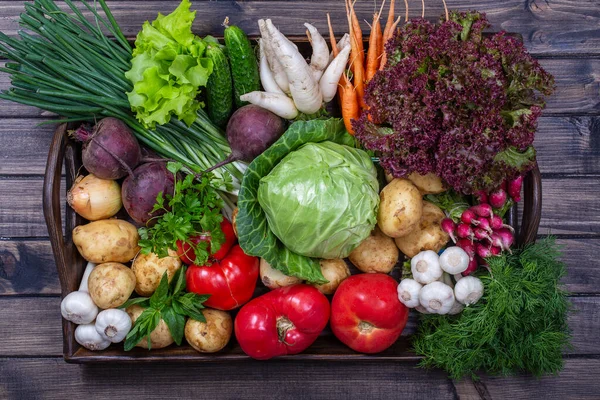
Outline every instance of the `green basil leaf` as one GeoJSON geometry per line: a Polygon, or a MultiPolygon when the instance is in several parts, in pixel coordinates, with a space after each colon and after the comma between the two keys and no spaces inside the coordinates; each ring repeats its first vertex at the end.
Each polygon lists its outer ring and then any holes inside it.
{"type": "Polygon", "coordinates": [[[186,285],[186,278],[185,280],[186,272],[186,267],[182,265],[182,267],[177,270],[171,282],[172,290],[172,296],[176,296],[184,290],[186,285]]]}
{"type": "Polygon", "coordinates": [[[161,310],[161,316],[167,325],[172,336],[174,340],[177,345],[181,345],[184,333],[185,317],[175,312],[173,308],[167,306],[161,310]]]}
{"type": "Polygon", "coordinates": [[[168,298],[169,287],[168,276],[166,270],[161,279],[159,286],[150,298],[150,306],[158,310],[162,308],[165,304],[168,298]]]}
{"type": "Polygon", "coordinates": [[[148,303],[149,298],[145,297],[139,297],[137,298],[133,298],[128,300],[122,305],[117,308],[119,308],[124,309],[133,305],[137,304],[145,308],[149,307],[149,301],[148,303]]]}
{"type": "Polygon", "coordinates": [[[177,298],[178,306],[180,306],[184,313],[186,315],[194,319],[202,322],[206,322],[201,310],[205,307],[201,304],[208,299],[211,295],[198,295],[194,293],[185,293],[185,294],[177,298]]]}
{"type": "Polygon", "coordinates": [[[151,347],[149,336],[158,325],[160,321],[160,314],[157,310],[150,308],[146,308],[136,320],[131,330],[126,337],[124,347],[125,351],[129,351],[132,349],[146,336],[148,337],[148,349],[152,348],[151,347]]]}

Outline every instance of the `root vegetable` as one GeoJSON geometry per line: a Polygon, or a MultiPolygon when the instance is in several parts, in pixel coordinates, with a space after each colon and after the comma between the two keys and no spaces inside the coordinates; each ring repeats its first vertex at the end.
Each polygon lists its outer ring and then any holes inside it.
{"type": "Polygon", "coordinates": [[[96,319],[95,327],[99,335],[104,339],[114,343],[118,343],[124,340],[131,329],[132,325],[129,315],[124,311],[120,309],[108,309],[99,313],[96,319]]]}
{"type": "Polygon", "coordinates": [[[237,161],[243,161],[250,162],[264,151],[282,135],[286,128],[283,120],[272,112],[256,105],[251,104],[242,107],[235,111],[228,122],[226,130],[227,138],[231,148],[231,154],[225,159],[207,170],[207,172],[232,162],[237,161]]]}
{"type": "Polygon", "coordinates": [[[438,194],[443,192],[447,190],[447,186],[443,183],[442,179],[433,173],[429,173],[425,175],[421,175],[413,171],[408,177],[408,178],[419,190],[422,194],[438,194]]]}
{"type": "Polygon", "coordinates": [[[135,226],[128,222],[122,220],[113,219],[105,220],[95,221],[85,225],[78,226],[73,230],[72,239],[82,257],[88,261],[95,263],[114,262],[127,262],[134,258],[140,249],[138,245],[139,235],[135,226]]]}
{"type": "Polygon", "coordinates": [[[99,178],[92,174],[85,176],[78,176],[67,194],[67,203],[74,209],[77,214],[90,221],[94,221],[109,218],[115,215],[122,208],[121,193],[121,189],[118,183],[113,180],[103,179],[99,178]]]}
{"type": "Polygon", "coordinates": [[[469,256],[464,250],[457,246],[448,247],[439,257],[440,267],[446,272],[450,274],[459,274],[463,272],[467,269],[469,262],[469,256]]]}
{"type": "Polygon", "coordinates": [[[506,191],[501,188],[498,189],[490,193],[488,198],[489,200],[489,204],[493,207],[497,209],[498,209],[502,208],[505,204],[508,198],[506,191]]]}
{"type": "Polygon", "coordinates": [[[284,94],[283,90],[279,87],[277,83],[269,66],[266,54],[264,39],[258,39],[259,47],[259,64],[260,78],[262,86],[265,91],[269,93],[277,93],[284,94]]]}
{"type": "Polygon", "coordinates": [[[293,119],[297,117],[298,111],[292,99],[283,93],[273,93],[258,91],[253,91],[240,96],[240,100],[247,102],[265,109],[284,119],[293,119]]]}
{"type": "Polygon", "coordinates": [[[157,197],[161,192],[163,197],[168,194],[173,196],[174,188],[174,175],[167,168],[167,163],[158,161],[142,164],[134,170],[132,175],[128,176],[123,183],[122,188],[122,196],[123,204],[127,212],[134,221],[140,224],[145,225],[153,219],[165,213],[165,209],[152,212],[157,197]]]}
{"type": "Polygon", "coordinates": [[[288,79],[290,88],[291,95],[298,110],[306,114],[313,114],[320,110],[323,100],[319,85],[314,79],[310,68],[307,64],[303,57],[293,45],[273,24],[270,19],[266,19],[266,28],[272,38],[271,46],[275,55],[282,64],[288,79]]]}
{"type": "Polygon", "coordinates": [[[419,297],[419,293],[423,285],[415,280],[411,279],[403,279],[400,283],[397,288],[399,301],[409,308],[414,308],[420,305],[419,297]]]}
{"type": "Polygon", "coordinates": [[[460,313],[464,310],[465,307],[464,304],[460,303],[459,301],[455,301],[449,312],[448,310],[448,315],[456,315],[460,313]]]}
{"type": "Polygon", "coordinates": [[[513,201],[518,202],[521,200],[521,189],[523,181],[523,176],[520,176],[515,179],[508,182],[507,186],[507,190],[509,195],[512,199],[513,201]]]}
{"type": "Polygon", "coordinates": [[[444,232],[448,234],[452,240],[455,244],[457,240],[454,234],[454,232],[456,229],[456,223],[450,218],[444,218],[441,222],[441,228],[444,232]]]}
{"type": "Polygon", "coordinates": [[[399,251],[393,239],[382,233],[380,229],[376,226],[369,236],[364,241],[360,243],[358,247],[351,252],[348,258],[360,271],[368,273],[388,273],[393,269],[397,262],[399,257],[399,251]]]}
{"type": "Polygon", "coordinates": [[[82,346],[89,350],[96,351],[105,349],[109,347],[111,343],[109,340],[105,340],[96,330],[95,325],[96,324],[91,323],[87,324],[83,324],[78,326],[75,330],[74,336],[76,341],[82,346]]]}
{"type": "Polygon", "coordinates": [[[472,276],[464,277],[457,282],[454,288],[454,293],[457,301],[463,304],[468,305],[476,303],[483,295],[484,288],[481,280],[472,276]]]}
{"type": "Polygon", "coordinates": [[[328,67],[329,61],[329,51],[328,46],[325,40],[322,36],[314,26],[308,23],[304,23],[304,25],[307,29],[309,33],[310,37],[310,42],[312,47],[312,51],[311,60],[310,66],[316,70],[323,71],[328,67]]]}
{"type": "Polygon", "coordinates": [[[320,89],[323,96],[323,102],[330,102],[335,96],[337,92],[341,77],[344,72],[350,53],[350,45],[346,45],[333,60],[324,72],[319,81],[320,89]]]}
{"type": "Polygon", "coordinates": [[[438,207],[432,203],[423,200],[422,205],[422,215],[420,220],[416,227],[408,234],[395,239],[396,244],[402,253],[411,258],[421,251],[426,250],[432,250],[436,253],[445,246],[449,239],[449,235],[442,229],[441,224],[445,216],[444,212],[438,207]]]}
{"type": "Polygon", "coordinates": [[[92,299],[89,294],[87,281],[91,273],[95,266],[93,263],[88,263],[84,272],[82,280],[78,291],[71,292],[61,301],[61,314],[63,318],[76,324],[87,324],[93,322],[99,311],[97,306],[92,299]]]}
{"type": "Polygon", "coordinates": [[[259,28],[264,46],[265,54],[269,66],[272,72],[273,77],[278,86],[284,93],[289,94],[290,90],[289,82],[283,66],[279,60],[275,55],[272,48],[272,38],[266,28],[266,24],[264,20],[260,19],[258,22],[259,28]]]}
{"type": "Polygon", "coordinates": [[[138,254],[132,264],[131,269],[135,275],[136,279],[135,290],[140,296],[148,297],[152,295],[157,288],[164,273],[167,272],[169,283],[177,270],[181,267],[182,263],[176,252],[169,248],[167,257],[159,258],[155,253],[145,254],[138,254]]]}
{"type": "MultiPolygon", "coordinates": [[[[166,347],[172,344],[174,340],[165,321],[161,318],[157,326],[150,335],[150,345],[151,349],[158,349],[166,347]]],[[[145,309],[138,305],[132,305],[125,310],[129,315],[133,325],[139,316],[140,316],[145,309]]],[[[136,347],[148,349],[149,345],[147,337],[145,337],[136,344],[136,347]]]]}
{"type": "Polygon", "coordinates": [[[441,277],[443,272],[439,264],[439,256],[433,251],[427,250],[419,253],[411,259],[411,271],[414,279],[421,284],[428,284],[437,280],[441,277]]]}
{"type": "Polygon", "coordinates": [[[447,314],[452,308],[455,302],[454,293],[451,287],[439,281],[435,281],[424,286],[419,293],[420,304],[430,313],[441,314],[447,314]]]}
{"type": "Polygon", "coordinates": [[[89,276],[88,283],[89,292],[92,299],[97,306],[103,309],[115,308],[120,306],[128,300],[134,290],[136,283],[135,274],[123,264],[112,262],[97,265],[89,276]]]}
{"type": "Polygon", "coordinates": [[[387,185],[383,189],[380,194],[380,203],[378,215],[378,225],[382,232],[388,236],[395,238],[405,236],[412,232],[418,225],[421,219],[423,211],[423,202],[419,191],[408,179],[394,179],[387,185]]]}
{"type": "Polygon", "coordinates": [[[329,282],[321,285],[314,285],[322,294],[333,294],[342,282],[351,275],[349,268],[343,259],[324,259],[320,261],[321,271],[323,275],[329,282]]]}
{"type": "Polygon", "coordinates": [[[261,258],[260,261],[260,274],[261,280],[266,287],[270,289],[276,289],[282,287],[294,285],[302,282],[302,280],[296,277],[286,275],[282,273],[282,272],[271,267],[269,263],[265,260],[261,258]]]}
{"type": "Polygon", "coordinates": [[[115,118],[109,117],[101,120],[91,129],[89,126],[83,125],[73,133],[76,139],[83,142],[82,153],[82,162],[84,166],[89,172],[102,179],[117,179],[122,178],[131,173],[134,168],[138,165],[141,159],[141,149],[135,137],[125,123],[115,118]]]}
{"type": "Polygon", "coordinates": [[[189,318],[185,325],[185,337],[188,343],[196,350],[202,353],[212,353],[217,352],[224,348],[230,340],[233,328],[233,323],[230,314],[224,311],[212,309],[204,309],[202,312],[207,322],[202,322],[189,318]]]}

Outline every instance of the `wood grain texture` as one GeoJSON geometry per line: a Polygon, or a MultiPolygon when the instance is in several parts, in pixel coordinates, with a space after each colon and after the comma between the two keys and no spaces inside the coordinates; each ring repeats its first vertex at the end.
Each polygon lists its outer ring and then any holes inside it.
{"type": "MultiPolygon", "coordinates": [[[[487,13],[494,31],[504,30],[521,34],[527,47],[535,54],[600,54],[600,10],[596,0],[586,1],[562,0],[557,1],[521,0],[496,1],[492,0],[447,0],[448,8],[455,10],[478,10],[487,13]]],[[[225,16],[251,34],[256,35],[258,30],[255,22],[260,18],[272,18],[285,34],[304,35],[304,22],[312,22],[320,30],[326,28],[325,12],[329,12],[336,32],[345,32],[345,13],[338,0],[310,1],[247,1],[197,1],[193,4],[200,12],[193,29],[202,35],[222,32],[221,24],[225,16]]],[[[126,35],[132,37],[136,35],[144,21],[155,18],[157,12],[168,13],[177,6],[178,1],[155,1],[108,1],[109,6],[126,35]]],[[[18,28],[16,20],[23,7],[21,1],[1,1],[0,6],[0,30],[13,36],[18,28]]],[[[365,20],[370,21],[375,8],[373,1],[356,2],[355,8],[362,25],[366,29],[365,20]]],[[[431,2],[426,5],[425,18],[436,21],[443,12],[442,2],[431,2]]],[[[411,18],[421,16],[421,5],[419,1],[411,0],[409,8],[411,18]]],[[[397,4],[397,14],[403,13],[404,5],[397,4]]]]}
{"type": "Polygon", "coordinates": [[[40,294],[60,295],[60,286],[57,276],[56,268],[50,244],[45,238],[40,240],[20,240],[12,241],[0,240],[0,296],[9,295],[40,294]]]}
{"type": "Polygon", "coordinates": [[[0,175],[18,175],[43,174],[46,166],[46,159],[53,133],[56,128],[56,124],[42,125],[38,124],[42,121],[38,119],[14,119],[2,119],[0,123],[0,143],[2,143],[3,150],[0,154],[0,175]]]}
{"type": "MultiPolygon", "coordinates": [[[[0,357],[9,356],[63,356],[60,305],[60,297],[52,297],[0,297],[0,335],[3,339],[0,343],[0,357]],[[14,333],[27,331],[26,335],[14,333]]],[[[569,326],[572,331],[572,349],[566,349],[564,354],[575,355],[585,355],[600,354],[600,342],[595,339],[600,328],[600,297],[572,297],[573,312],[569,316],[569,326]]],[[[327,329],[314,345],[314,351],[309,348],[306,352],[311,354],[323,351],[321,341],[329,342],[328,347],[333,346],[336,351],[347,355],[351,359],[360,356],[333,338],[327,329]]],[[[415,312],[411,312],[411,318],[402,336],[412,335],[416,330],[418,316],[415,312]]],[[[231,344],[222,352],[236,356],[240,359],[247,359],[238,347],[234,348],[231,344]]],[[[396,349],[392,349],[379,355],[384,360],[405,345],[399,343],[396,349]]],[[[149,353],[141,349],[136,349],[131,354],[141,356],[149,353]]],[[[122,349],[118,344],[110,349],[118,350],[122,349]]],[[[155,350],[161,354],[171,349],[155,350]]]]}

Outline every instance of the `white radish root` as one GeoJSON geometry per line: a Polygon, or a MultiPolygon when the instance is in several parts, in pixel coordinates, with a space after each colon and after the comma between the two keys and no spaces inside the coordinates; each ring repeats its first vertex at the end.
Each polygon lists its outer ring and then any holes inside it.
{"type": "Polygon", "coordinates": [[[259,39],[259,45],[260,61],[259,65],[260,77],[261,83],[265,91],[271,93],[277,93],[284,94],[283,90],[279,87],[274,78],[271,70],[268,64],[265,51],[264,39],[259,39]]]}
{"type": "MultiPolygon", "coordinates": [[[[345,33],[340,39],[337,43],[336,46],[338,53],[342,51],[342,50],[345,46],[350,45],[350,38],[348,33],[345,33]]],[[[334,58],[333,51],[329,53],[329,60],[330,64],[332,62],[334,58]]]]}
{"type": "Polygon", "coordinates": [[[283,66],[273,52],[271,43],[272,39],[266,27],[266,23],[261,18],[258,22],[259,28],[264,46],[264,50],[267,61],[275,81],[281,90],[285,93],[289,94],[290,92],[288,79],[283,67],[283,66]]]}
{"type": "Polygon", "coordinates": [[[310,65],[313,69],[323,71],[326,69],[329,63],[329,49],[326,41],[314,26],[308,23],[303,24],[308,30],[311,40],[312,52],[310,65]]]}
{"type": "Polygon", "coordinates": [[[313,78],[310,68],[303,57],[291,43],[273,24],[268,18],[265,22],[267,30],[272,38],[271,44],[274,54],[280,61],[284,68],[289,82],[291,95],[298,111],[308,114],[313,114],[320,110],[323,100],[319,85],[313,78]]]}
{"type": "Polygon", "coordinates": [[[336,95],[340,79],[345,69],[350,53],[351,47],[348,43],[340,52],[328,66],[319,82],[320,88],[324,102],[330,102],[336,95]]]}
{"type": "Polygon", "coordinates": [[[254,91],[240,96],[240,100],[248,102],[268,110],[285,119],[293,119],[298,116],[298,111],[293,101],[288,96],[283,93],[270,93],[258,91],[254,91]]]}

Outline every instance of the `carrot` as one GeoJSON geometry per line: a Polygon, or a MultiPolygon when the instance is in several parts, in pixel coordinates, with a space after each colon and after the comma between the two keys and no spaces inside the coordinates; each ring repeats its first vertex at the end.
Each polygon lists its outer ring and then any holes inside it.
{"type": "Polygon", "coordinates": [[[341,101],[341,110],[344,123],[347,131],[352,135],[354,135],[354,130],[351,123],[352,120],[358,119],[359,115],[359,107],[358,103],[357,94],[349,78],[344,74],[342,79],[343,81],[341,101]]]}
{"type": "Polygon", "coordinates": [[[360,27],[359,21],[355,12],[354,7],[355,0],[351,4],[349,0],[348,0],[348,4],[350,4],[351,15],[352,25],[352,29],[358,44],[359,50],[359,54],[364,61],[364,51],[363,38],[362,31],[360,27]]]}
{"type": "Polygon", "coordinates": [[[370,81],[375,74],[379,67],[380,48],[382,40],[381,25],[379,20],[383,9],[384,1],[378,14],[373,14],[373,21],[369,38],[369,45],[367,55],[365,76],[366,82],[370,81]]]}
{"type": "Polygon", "coordinates": [[[394,22],[395,6],[395,0],[391,0],[388,15],[383,35],[383,39],[384,38],[389,36],[389,32],[394,22]]]}
{"type": "MultiPolygon", "coordinates": [[[[382,40],[383,46],[394,36],[396,29],[398,25],[401,20],[401,16],[394,20],[394,8],[393,6],[394,0],[392,2],[390,8],[390,13],[388,14],[388,18],[384,32],[382,40]]],[[[380,64],[379,69],[382,71],[387,63],[387,55],[384,48],[382,55],[380,64]]],[[[405,18],[405,22],[408,21],[408,0],[405,0],[406,14],[405,18]]]]}
{"type": "MultiPolygon", "coordinates": [[[[354,75],[353,78],[353,83],[357,93],[358,100],[362,108],[366,106],[363,99],[364,93],[364,58],[364,54],[361,53],[359,45],[352,21],[352,17],[349,8],[350,0],[346,0],[347,17],[350,31],[351,54],[350,58],[351,62],[351,68],[354,75]]],[[[362,33],[361,35],[361,41],[362,39],[362,33]]]]}
{"type": "Polygon", "coordinates": [[[329,30],[329,35],[333,54],[334,58],[338,55],[339,52],[337,48],[337,44],[331,23],[330,16],[328,12],[327,14],[327,18],[329,30]]]}

